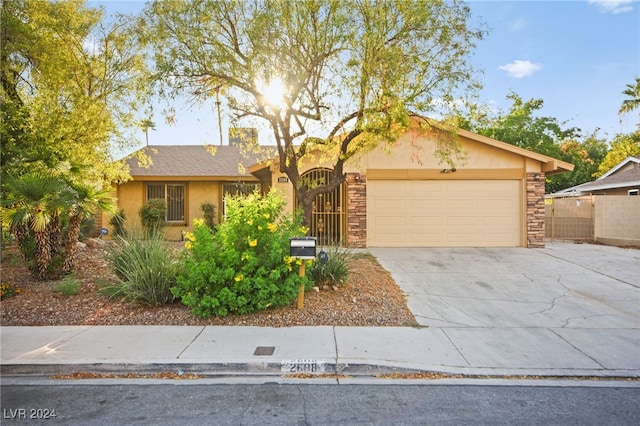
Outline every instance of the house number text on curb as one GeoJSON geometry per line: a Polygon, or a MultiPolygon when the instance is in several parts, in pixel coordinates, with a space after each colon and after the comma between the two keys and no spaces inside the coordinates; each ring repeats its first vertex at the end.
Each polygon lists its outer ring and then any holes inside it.
{"type": "Polygon", "coordinates": [[[325,362],[316,360],[308,360],[304,359],[302,360],[286,360],[282,361],[281,368],[281,372],[292,373],[320,373],[325,371],[325,362]]]}

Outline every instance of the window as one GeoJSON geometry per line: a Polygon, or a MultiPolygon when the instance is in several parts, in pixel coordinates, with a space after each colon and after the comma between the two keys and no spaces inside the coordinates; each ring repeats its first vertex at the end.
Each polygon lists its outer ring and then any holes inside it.
{"type": "Polygon", "coordinates": [[[640,189],[634,189],[632,190],[628,190],[628,195],[631,196],[639,196],[640,194],[640,189]]]}
{"type": "Polygon", "coordinates": [[[226,217],[226,203],[225,199],[229,196],[248,195],[256,191],[261,191],[261,184],[253,182],[242,182],[240,181],[236,183],[223,183],[223,194],[222,215],[226,217]]]}
{"type": "Polygon", "coordinates": [[[185,184],[147,183],[147,200],[156,199],[162,199],[166,201],[167,209],[165,220],[167,222],[185,222],[185,184]]]}

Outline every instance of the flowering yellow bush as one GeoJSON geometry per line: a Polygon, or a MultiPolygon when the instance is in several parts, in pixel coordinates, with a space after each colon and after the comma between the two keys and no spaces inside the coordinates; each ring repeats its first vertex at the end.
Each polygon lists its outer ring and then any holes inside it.
{"type": "Polygon", "coordinates": [[[3,282],[0,286],[0,300],[16,296],[20,294],[21,293],[21,289],[16,285],[12,283],[8,282],[3,282]]]}
{"type": "Polygon", "coordinates": [[[193,240],[189,239],[191,247],[184,265],[184,270],[172,292],[198,316],[206,317],[211,315],[224,316],[230,313],[242,314],[275,306],[285,305],[296,297],[300,284],[311,285],[310,279],[299,276],[292,265],[303,262],[289,257],[289,238],[305,234],[301,228],[301,216],[290,217],[283,213],[285,201],[281,194],[273,191],[267,195],[255,193],[245,197],[231,197],[226,199],[227,215],[224,221],[218,225],[213,235],[203,224],[195,226],[193,240]]]}

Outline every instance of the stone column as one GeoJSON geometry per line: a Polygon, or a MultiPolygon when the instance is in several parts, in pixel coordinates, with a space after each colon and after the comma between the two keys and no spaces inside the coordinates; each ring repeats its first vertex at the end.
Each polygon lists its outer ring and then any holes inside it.
{"type": "Polygon", "coordinates": [[[347,212],[347,246],[353,248],[366,248],[367,235],[366,220],[367,215],[366,206],[366,175],[358,173],[349,173],[347,176],[347,203],[348,207],[347,212]]]}
{"type": "Polygon", "coordinates": [[[545,248],[545,206],[544,202],[545,188],[545,173],[526,173],[527,204],[526,224],[527,230],[527,247],[532,248],[545,248]]]}

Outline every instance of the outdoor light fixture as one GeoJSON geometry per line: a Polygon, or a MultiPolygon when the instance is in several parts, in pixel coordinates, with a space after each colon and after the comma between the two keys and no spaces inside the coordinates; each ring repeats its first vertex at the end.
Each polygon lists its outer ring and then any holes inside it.
{"type": "Polygon", "coordinates": [[[440,172],[440,173],[445,174],[450,173],[454,173],[458,170],[454,167],[450,169],[442,169],[440,172]]]}
{"type": "Polygon", "coordinates": [[[537,181],[539,181],[541,176],[539,173],[536,173],[534,176],[534,180],[537,181]]]}

